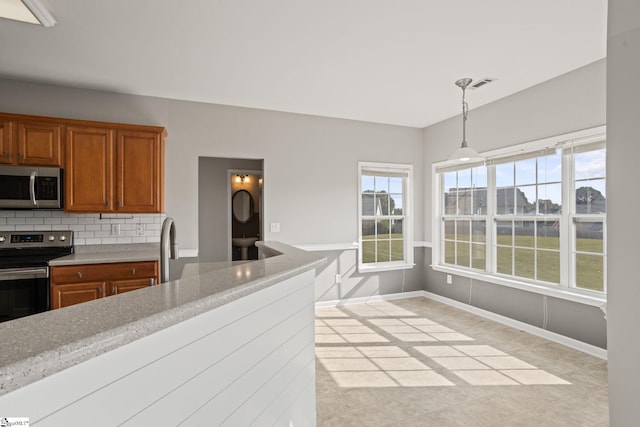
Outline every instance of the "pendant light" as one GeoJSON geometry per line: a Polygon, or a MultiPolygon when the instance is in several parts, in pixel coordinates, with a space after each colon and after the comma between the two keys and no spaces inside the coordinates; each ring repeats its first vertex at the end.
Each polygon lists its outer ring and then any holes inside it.
{"type": "Polygon", "coordinates": [[[452,155],[449,160],[453,160],[461,162],[475,162],[484,161],[484,158],[480,155],[472,148],[468,146],[466,139],[466,124],[468,112],[468,105],[465,99],[465,94],[467,86],[473,81],[469,78],[463,78],[456,81],[455,84],[462,89],[462,107],[463,129],[461,146],[452,155]]]}

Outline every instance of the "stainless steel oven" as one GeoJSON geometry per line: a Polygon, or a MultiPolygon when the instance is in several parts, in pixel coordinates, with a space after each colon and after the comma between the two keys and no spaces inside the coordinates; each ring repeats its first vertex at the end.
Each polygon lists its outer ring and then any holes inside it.
{"type": "Polygon", "coordinates": [[[63,208],[63,193],[64,189],[63,180],[63,170],[59,168],[22,166],[0,166],[0,208],[5,209],[58,209],[63,208]]]}
{"type": "Polygon", "coordinates": [[[0,232],[0,322],[11,320],[49,310],[50,306],[50,287],[48,262],[52,259],[73,253],[73,235],[71,231],[45,231],[41,232],[0,232]]]}

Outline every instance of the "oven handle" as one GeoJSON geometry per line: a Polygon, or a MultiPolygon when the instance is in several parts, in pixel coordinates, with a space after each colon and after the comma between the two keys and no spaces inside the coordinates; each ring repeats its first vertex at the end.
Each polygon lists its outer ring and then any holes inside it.
{"type": "Polygon", "coordinates": [[[35,185],[36,175],[37,175],[36,171],[32,171],[30,177],[30,193],[33,204],[35,206],[37,205],[35,191],[35,185]]]}
{"type": "Polygon", "coordinates": [[[35,278],[49,278],[49,272],[48,267],[34,267],[32,268],[16,268],[0,269],[0,282],[4,281],[13,280],[19,280],[35,278]]]}

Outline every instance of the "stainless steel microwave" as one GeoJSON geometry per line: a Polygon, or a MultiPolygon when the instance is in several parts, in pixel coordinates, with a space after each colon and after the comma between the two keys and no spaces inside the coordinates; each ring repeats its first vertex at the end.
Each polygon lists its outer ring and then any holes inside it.
{"type": "Polygon", "coordinates": [[[23,166],[0,166],[0,209],[62,209],[64,202],[63,193],[64,189],[63,182],[63,170],[59,168],[23,166]]]}

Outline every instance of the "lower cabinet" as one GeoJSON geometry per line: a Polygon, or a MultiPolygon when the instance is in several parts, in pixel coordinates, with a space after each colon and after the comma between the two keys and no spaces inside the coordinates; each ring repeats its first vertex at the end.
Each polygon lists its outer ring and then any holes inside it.
{"type": "Polygon", "coordinates": [[[139,262],[91,264],[51,267],[51,309],[55,309],[108,296],[131,291],[145,287],[152,286],[158,283],[158,261],[145,261],[139,262]]]}

